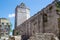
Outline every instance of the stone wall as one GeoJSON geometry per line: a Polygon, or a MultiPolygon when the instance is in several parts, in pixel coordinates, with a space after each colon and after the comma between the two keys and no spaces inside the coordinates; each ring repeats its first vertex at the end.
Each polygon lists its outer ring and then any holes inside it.
{"type": "Polygon", "coordinates": [[[53,2],[54,3],[50,4],[45,8],[44,8],[36,14],[30,18],[20,25],[15,29],[14,35],[32,35],[36,33],[53,33],[57,35],[58,35],[59,32],[58,29],[59,31],[58,26],[58,20],[57,20],[59,17],[59,15],[57,15],[55,9],[56,11],[55,3],[53,2]],[[15,33],[19,32],[18,33],[18,34],[15,33]],[[47,16],[47,17],[46,18],[46,16],[47,16]]]}
{"type": "Polygon", "coordinates": [[[11,36],[10,35],[9,40],[21,40],[21,35],[17,36],[11,36]]]}
{"type": "Polygon", "coordinates": [[[57,38],[54,34],[50,33],[38,33],[34,35],[29,38],[28,40],[59,40],[58,37],[57,38]]]}
{"type": "Polygon", "coordinates": [[[56,35],[57,36],[59,36],[59,34],[58,21],[59,15],[57,15],[56,10],[55,2],[52,2],[52,3],[48,5],[48,6],[44,8],[40,11],[38,12],[33,16],[20,25],[16,28],[15,27],[14,34],[15,35],[24,35],[23,39],[26,35],[28,38],[36,33],[52,33],[56,35]]]}

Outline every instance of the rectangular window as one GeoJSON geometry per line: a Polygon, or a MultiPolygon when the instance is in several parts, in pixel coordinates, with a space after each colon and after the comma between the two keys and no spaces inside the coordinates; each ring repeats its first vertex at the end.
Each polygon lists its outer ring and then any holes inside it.
{"type": "Polygon", "coordinates": [[[18,32],[16,32],[16,35],[18,35],[18,32]]]}
{"type": "Polygon", "coordinates": [[[47,14],[43,14],[43,22],[47,22],[47,14]]]}

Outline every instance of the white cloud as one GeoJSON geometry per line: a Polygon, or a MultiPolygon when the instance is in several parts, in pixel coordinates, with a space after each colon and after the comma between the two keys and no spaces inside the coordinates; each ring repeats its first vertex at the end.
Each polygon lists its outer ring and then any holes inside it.
{"type": "Polygon", "coordinates": [[[15,17],[15,14],[13,13],[11,14],[9,14],[8,17],[11,18],[15,17]]]}

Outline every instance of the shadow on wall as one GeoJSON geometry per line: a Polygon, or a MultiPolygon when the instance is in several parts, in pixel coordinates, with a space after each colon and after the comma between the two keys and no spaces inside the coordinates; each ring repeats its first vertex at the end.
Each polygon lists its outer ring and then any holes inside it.
{"type": "Polygon", "coordinates": [[[29,38],[29,36],[27,35],[22,35],[21,38],[22,36],[22,40],[28,40],[29,38]]]}

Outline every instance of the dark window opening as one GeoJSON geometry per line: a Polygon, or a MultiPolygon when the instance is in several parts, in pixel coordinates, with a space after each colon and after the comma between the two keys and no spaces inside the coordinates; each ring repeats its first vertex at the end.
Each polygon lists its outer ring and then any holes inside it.
{"type": "Polygon", "coordinates": [[[0,26],[1,28],[1,24],[0,26]]]}
{"type": "Polygon", "coordinates": [[[1,24],[4,25],[4,23],[1,24]]]}
{"type": "Polygon", "coordinates": [[[43,14],[43,22],[47,22],[47,14],[43,14]]]}
{"type": "Polygon", "coordinates": [[[52,7],[53,6],[49,7],[49,11],[51,12],[52,11],[52,7]]]}
{"type": "Polygon", "coordinates": [[[18,35],[18,32],[15,33],[18,35]]]}
{"type": "Polygon", "coordinates": [[[29,39],[29,35],[22,35],[21,37],[23,38],[20,40],[28,40],[29,39]]]}
{"type": "Polygon", "coordinates": [[[34,33],[35,33],[34,29],[33,32],[34,33]]]}
{"type": "Polygon", "coordinates": [[[36,23],[35,21],[34,25],[38,24],[36,23]]]}

